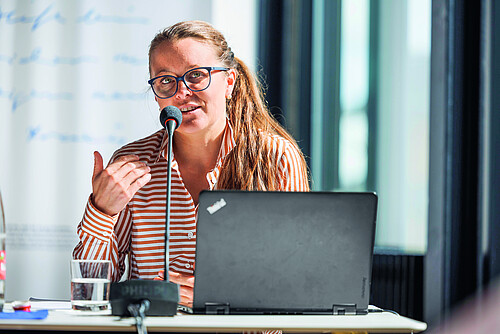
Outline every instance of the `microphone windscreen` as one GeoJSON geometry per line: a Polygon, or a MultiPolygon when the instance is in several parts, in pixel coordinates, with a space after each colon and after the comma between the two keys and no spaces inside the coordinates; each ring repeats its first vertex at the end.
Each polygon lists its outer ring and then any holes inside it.
{"type": "Polygon", "coordinates": [[[180,125],[182,121],[182,112],[177,107],[173,106],[167,106],[161,110],[160,117],[160,121],[163,127],[166,127],[166,122],[169,120],[173,120],[177,123],[175,129],[177,129],[180,125]]]}

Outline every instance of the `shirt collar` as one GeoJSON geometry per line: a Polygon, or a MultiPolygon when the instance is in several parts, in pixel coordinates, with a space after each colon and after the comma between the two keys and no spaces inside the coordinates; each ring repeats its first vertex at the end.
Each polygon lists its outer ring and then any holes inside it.
{"type": "MultiPolygon", "coordinates": [[[[236,145],[234,137],[234,133],[231,125],[228,118],[226,116],[226,126],[224,130],[223,138],[217,160],[216,166],[221,165],[222,161],[232,150],[236,145]]],[[[168,142],[168,134],[165,128],[163,131],[163,138],[160,144],[159,150],[156,158],[155,163],[159,161],[162,158],[166,159],[165,155],[166,153],[166,149],[168,142]]]]}

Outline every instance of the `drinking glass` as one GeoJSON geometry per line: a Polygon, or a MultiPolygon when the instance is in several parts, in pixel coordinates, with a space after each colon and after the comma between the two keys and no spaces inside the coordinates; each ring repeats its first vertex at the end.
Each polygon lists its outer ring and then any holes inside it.
{"type": "Polygon", "coordinates": [[[74,310],[96,311],[107,310],[109,307],[109,296],[111,276],[111,262],[107,260],[71,260],[71,303],[74,310]]]}

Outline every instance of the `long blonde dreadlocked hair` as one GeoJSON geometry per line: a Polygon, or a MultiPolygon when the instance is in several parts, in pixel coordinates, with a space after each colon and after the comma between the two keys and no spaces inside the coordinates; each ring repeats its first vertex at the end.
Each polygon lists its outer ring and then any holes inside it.
{"type": "MultiPolygon", "coordinates": [[[[222,64],[237,71],[237,76],[231,99],[227,100],[226,107],[226,112],[233,130],[236,145],[228,155],[221,171],[217,185],[217,189],[262,190],[280,190],[280,177],[277,165],[276,156],[272,154],[269,142],[266,138],[269,134],[276,134],[288,140],[300,152],[295,140],[287,132],[270,114],[264,101],[264,96],[261,86],[250,70],[239,58],[235,57],[223,35],[208,23],[201,21],[185,21],[173,25],[158,33],[150,44],[149,55],[150,63],[152,53],[161,44],[167,41],[171,42],[186,38],[192,38],[213,46],[222,64]]],[[[300,153],[300,163],[304,179],[308,180],[307,167],[302,153],[300,153]]]]}

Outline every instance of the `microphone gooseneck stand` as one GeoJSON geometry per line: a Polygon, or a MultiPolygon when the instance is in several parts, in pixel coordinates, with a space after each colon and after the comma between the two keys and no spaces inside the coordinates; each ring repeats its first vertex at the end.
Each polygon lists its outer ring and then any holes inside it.
{"type": "Polygon", "coordinates": [[[168,269],[169,251],[170,212],[171,192],[171,174],[173,133],[182,121],[182,114],[179,109],[173,106],[168,106],[161,111],[160,116],[160,122],[167,129],[169,137],[168,140],[167,159],[168,163],[167,180],[166,222],[165,225],[165,247],[164,280],[143,280],[137,279],[120,282],[115,282],[111,283],[110,299],[112,312],[112,315],[123,316],[128,317],[133,316],[136,320],[136,326],[138,333],[147,333],[146,327],[144,323],[145,316],[173,316],[177,313],[177,309],[179,300],[179,286],[169,281],[168,269]]]}
{"type": "Polygon", "coordinates": [[[177,107],[171,106],[167,106],[160,112],[160,122],[166,129],[168,134],[167,157],[167,184],[166,199],[165,222],[166,220],[165,229],[165,249],[164,272],[164,281],[169,281],[169,247],[170,225],[171,195],[171,175],[173,155],[172,153],[173,149],[173,135],[175,130],[179,127],[182,122],[182,113],[177,107]]]}
{"type": "Polygon", "coordinates": [[[166,205],[166,210],[165,219],[166,223],[165,228],[165,249],[164,272],[164,280],[169,282],[169,257],[170,259],[169,250],[170,222],[170,214],[171,192],[171,171],[172,159],[173,137],[173,131],[174,133],[176,122],[167,122],[166,126],[168,133],[167,162],[168,166],[167,173],[167,182],[166,205]]]}

